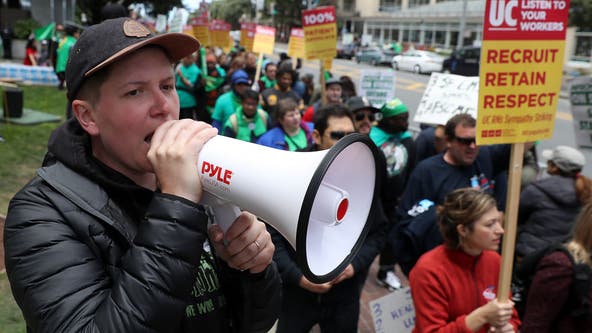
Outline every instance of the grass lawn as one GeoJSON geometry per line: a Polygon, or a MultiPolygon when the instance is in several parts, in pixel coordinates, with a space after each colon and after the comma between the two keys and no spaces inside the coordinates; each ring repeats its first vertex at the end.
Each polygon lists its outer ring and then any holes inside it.
{"type": "MultiPolygon", "coordinates": [[[[0,214],[6,215],[8,204],[13,195],[30,179],[34,176],[36,169],[40,166],[46,151],[48,137],[53,129],[61,123],[46,123],[28,126],[0,123],[0,133],[6,141],[0,144],[0,214]]],[[[54,87],[33,87],[23,86],[24,107],[61,116],[65,119],[66,102],[65,91],[59,91],[54,87]]]]}
{"type": "MultiPolygon", "coordinates": [[[[36,169],[40,166],[46,151],[47,141],[52,130],[62,123],[47,123],[28,126],[0,123],[0,133],[6,141],[0,144],[0,215],[6,215],[9,201],[16,192],[34,176],[36,169]]],[[[31,87],[23,86],[24,107],[61,116],[65,119],[66,100],[65,91],[59,91],[54,87],[31,87]]],[[[25,324],[20,311],[13,298],[6,274],[0,272],[0,333],[9,333],[26,332],[25,324]]]]}

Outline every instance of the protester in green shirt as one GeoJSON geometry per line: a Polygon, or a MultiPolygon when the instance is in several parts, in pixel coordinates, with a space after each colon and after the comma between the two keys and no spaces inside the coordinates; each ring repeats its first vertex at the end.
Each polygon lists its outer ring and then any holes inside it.
{"type": "Polygon", "coordinates": [[[79,35],[78,29],[74,26],[66,25],[65,30],[65,34],[59,42],[57,50],[57,55],[56,66],[55,70],[59,80],[58,90],[64,89],[65,73],[67,62],[71,47],[75,44],[77,39],[79,35]]]}
{"type": "Polygon", "coordinates": [[[237,109],[235,113],[230,116],[224,126],[222,131],[223,135],[245,141],[250,142],[256,142],[258,138],[266,132],[268,127],[270,127],[270,119],[268,114],[258,106],[259,96],[257,92],[253,90],[247,90],[243,95],[241,106],[237,109]]]}

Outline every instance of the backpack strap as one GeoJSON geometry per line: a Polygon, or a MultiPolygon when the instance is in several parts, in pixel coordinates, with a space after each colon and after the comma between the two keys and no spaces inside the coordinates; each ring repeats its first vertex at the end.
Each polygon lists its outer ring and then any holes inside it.
{"type": "Polygon", "coordinates": [[[230,116],[229,119],[230,122],[233,130],[236,136],[237,133],[238,135],[238,125],[237,118],[236,114],[234,114],[230,116]]]}
{"type": "Polygon", "coordinates": [[[590,303],[588,297],[590,285],[591,268],[585,263],[573,264],[574,272],[570,292],[570,296],[574,302],[574,307],[571,312],[572,317],[584,320],[589,316],[590,303]]]}

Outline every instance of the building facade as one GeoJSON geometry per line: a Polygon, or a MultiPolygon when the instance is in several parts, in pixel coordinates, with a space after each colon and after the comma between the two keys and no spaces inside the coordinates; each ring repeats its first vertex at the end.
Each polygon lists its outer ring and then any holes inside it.
{"type": "Polygon", "coordinates": [[[483,15],[485,8],[485,1],[478,0],[342,0],[336,0],[337,14],[341,31],[351,33],[358,37],[364,36],[366,41],[370,40],[374,44],[385,44],[393,42],[436,48],[452,49],[462,45],[469,45],[480,42],[483,25],[483,15]]]}

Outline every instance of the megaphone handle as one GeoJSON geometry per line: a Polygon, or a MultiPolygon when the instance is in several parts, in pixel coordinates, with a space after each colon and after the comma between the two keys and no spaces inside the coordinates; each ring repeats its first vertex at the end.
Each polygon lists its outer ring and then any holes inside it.
{"type": "Polygon", "coordinates": [[[231,202],[219,198],[207,192],[204,192],[201,202],[205,204],[210,206],[215,216],[216,222],[222,229],[225,234],[236,219],[237,219],[241,212],[240,208],[231,202]]]}

